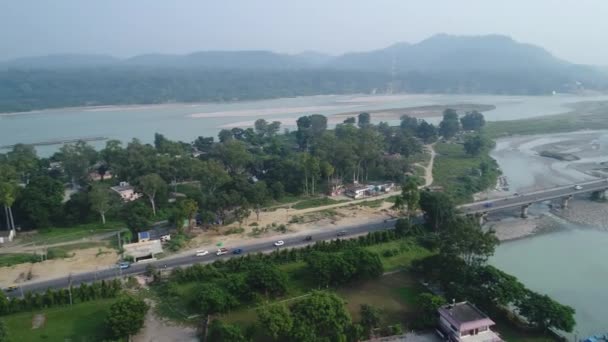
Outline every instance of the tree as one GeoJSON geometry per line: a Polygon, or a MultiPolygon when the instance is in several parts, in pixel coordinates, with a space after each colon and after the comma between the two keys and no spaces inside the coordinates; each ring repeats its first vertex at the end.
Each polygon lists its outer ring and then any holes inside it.
{"type": "Polygon", "coordinates": [[[20,179],[23,183],[28,184],[30,176],[35,172],[38,165],[38,159],[35,148],[31,145],[17,144],[13,146],[12,151],[8,152],[6,155],[8,163],[12,166],[20,177],[20,179]]]}
{"type": "Polygon", "coordinates": [[[370,125],[371,121],[371,117],[369,113],[365,112],[359,113],[357,123],[359,127],[362,127],[370,125]]]}
{"type": "Polygon", "coordinates": [[[311,295],[297,302],[291,307],[293,326],[290,336],[293,341],[305,342],[324,341],[344,341],[349,328],[351,325],[351,318],[348,312],[345,308],[344,301],[336,295],[322,291],[313,291],[311,295]]]}
{"type": "Polygon", "coordinates": [[[410,134],[414,134],[418,131],[419,122],[417,118],[411,117],[407,115],[402,115],[400,119],[401,119],[400,126],[401,130],[405,131],[410,134]]]}
{"type": "Polygon", "coordinates": [[[419,206],[420,198],[420,193],[418,187],[418,183],[414,177],[408,177],[405,182],[402,186],[402,192],[401,196],[407,207],[408,218],[416,211],[419,206]]]}
{"type": "Polygon", "coordinates": [[[451,198],[447,194],[440,192],[436,192],[422,191],[419,204],[421,209],[424,213],[426,218],[425,223],[428,227],[437,232],[441,229],[446,229],[448,224],[456,215],[454,204],[451,198]]]}
{"type": "Polygon", "coordinates": [[[191,229],[195,214],[198,212],[198,206],[197,202],[191,199],[188,198],[179,202],[179,207],[182,211],[187,219],[188,219],[188,228],[191,229]]]}
{"type": "Polygon", "coordinates": [[[122,210],[122,218],[126,223],[128,228],[134,233],[147,230],[151,223],[152,214],[151,209],[147,206],[140,200],[136,200],[125,205],[122,210]]]}
{"type": "Polygon", "coordinates": [[[558,303],[546,295],[542,295],[527,289],[526,295],[521,298],[517,305],[520,314],[526,318],[528,322],[543,330],[551,328],[562,330],[568,332],[572,332],[576,323],[574,317],[575,311],[572,307],[558,303]]]}
{"type": "Polygon", "coordinates": [[[220,143],[224,143],[232,139],[233,139],[233,135],[231,131],[226,129],[222,129],[218,134],[218,138],[220,143]]]}
{"type": "Polygon", "coordinates": [[[0,342],[7,342],[9,341],[9,337],[8,330],[4,322],[0,320],[0,342]]]}
{"type": "Polygon", "coordinates": [[[458,117],[458,115],[456,111],[452,109],[446,109],[443,114],[443,119],[440,123],[439,127],[439,131],[440,135],[446,139],[450,139],[456,135],[460,129],[460,123],[458,117]]]}
{"type": "Polygon", "coordinates": [[[266,297],[270,295],[274,296],[281,295],[285,293],[287,289],[287,278],[283,272],[274,265],[266,263],[257,263],[250,267],[247,273],[246,281],[251,290],[265,293],[266,297]]]}
{"type": "Polygon", "coordinates": [[[198,287],[195,299],[195,303],[201,312],[205,315],[212,315],[218,313],[222,313],[233,307],[237,304],[236,299],[222,288],[215,284],[211,283],[203,283],[198,287]]]}
{"type": "Polygon", "coordinates": [[[117,338],[130,337],[138,332],[143,327],[146,314],[149,308],[149,307],[143,300],[130,296],[126,296],[119,299],[113,304],[110,307],[106,320],[109,327],[113,334],[117,338]]]}
{"type": "Polygon", "coordinates": [[[221,161],[231,174],[234,175],[242,173],[247,165],[253,160],[252,156],[247,149],[244,142],[236,140],[228,140],[228,141],[215,145],[213,154],[217,159],[221,161]]]}
{"type": "Polygon", "coordinates": [[[371,305],[366,304],[362,304],[360,307],[361,322],[360,322],[366,331],[366,333],[369,337],[374,328],[380,327],[381,318],[379,310],[371,305]]]}
{"type": "Polygon", "coordinates": [[[249,201],[255,208],[256,216],[256,220],[259,221],[259,216],[261,209],[261,207],[265,205],[271,198],[269,190],[265,182],[263,181],[258,181],[252,186],[246,195],[249,201]]]}
{"type": "Polygon", "coordinates": [[[500,243],[493,230],[484,231],[480,228],[478,223],[472,219],[461,217],[456,217],[451,219],[449,225],[440,238],[440,253],[449,257],[460,257],[468,266],[478,266],[486,262],[489,257],[493,255],[495,247],[500,243]]]}
{"type": "Polygon", "coordinates": [[[258,320],[262,327],[268,332],[270,336],[276,340],[284,340],[288,338],[293,325],[291,314],[287,307],[281,304],[271,304],[273,305],[262,306],[256,310],[258,320]]]}
{"type": "Polygon", "coordinates": [[[423,120],[421,120],[416,131],[416,136],[421,139],[424,143],[429,144],[434,142],[437,140],[437,136],[438,134],[437,129],[434,125],[430,124],[423,120]]]}
{"type": "Polygon", "coordinates": [[[91,207],[91,209],[99,213],[101,217],[102,224],[106,224],[106,213],[112,208],[111,195],[110,190],[104,186],[99,184],[94,184],[88,194],[91,207]]]}
{"type": "Polygon", "coordinates": [[[344,124],[348,124],[351,125],[356,123],[356,121],[355,117],[350,117],[346,118],[343,122],[344,124]]]}
{"type": "Polygon", "coordinates": [[[19,201],[20,212],[25,213],[28,220],[32,226],[38,228],[49,227],[54,219],[61,213],[61,207],[64,195],[64,189],[61,182],[46,176],[39,176],[32,179],[22,192],[19,201]]]}
{"type": "Polygon", "coordinates": [[[473,135],[469,135],[465,138],[464,147],[466,153],[472,156],[476,156],[480,154],[484,150],[488,147],[489,143],[484,137],[478,134],[473,135]]]}
{"type": "Polygon", "coordinates": [[[9,180],[4,180],[0,179],[0,204],[4,205],[5,218],[6,222],[7,230],[15,229],[14,218],[13,219],[12,207],[16,199],[17,191],[18,190],[17,186],[13,181],[9,180]]]}
{"type": "Polygon", "coordinates": [[[421,314],[419,318],[421,325],[426,328],[430,327],[434,327],[437,323],[437,311],[441,306],[446,304],[445,299],[442,297],[434,295],[430,293],[423,293],[417,296],[417,303],[421,314]]]}
{"type": "MultiPolygon", "coordinates": [[[[224,323],[220,320],[215,319],[217,320],[213,320],[209,327],[208,341],[217,342],[245,342],[250,341],[243,334],[239,326],[231,324],[224,323]]],[[[203,336],[203,341],[205,340],[203,336]]]]}
{"type": "Polygon", "coordinates": [[[460,120],[463,130],[468,131],[479,131],[485,124],[485,120],[484,115],[476,111],[472,111],[465,114],[460,120]]]}
{"type": "Polygon", "coordinates": [[[156,173],[152,173],[139,177],[137,183],[139,191],[140,191],[146,195],[150,203],[152,210],[154,216],[156,216],[156,206],[155,199],[158,193],[166,193],[167,189],[167,185],[163,179],[156,173]]]}
{"type": "Polygon", "coordinates": [[[79,141],[74,144],[66,144],[60,148],[59,157],[63,167],[72,182],[72,187],[75,188],[78,184],[78,182],[83,181],[86,177],[88,173],[89,167],[95,163],[97,157],[97,153],[94,148],[83,141],[79,141]]]}

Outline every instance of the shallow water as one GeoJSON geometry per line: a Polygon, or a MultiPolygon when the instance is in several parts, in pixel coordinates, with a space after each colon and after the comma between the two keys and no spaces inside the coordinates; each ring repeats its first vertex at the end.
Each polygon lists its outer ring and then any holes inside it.
{"type": "MultiPolygon", "coordinates": [[[[507,272],[516,276],[528,287],[538,292],[547,294],[555,299],[576,309],[577,330],[579,337],[608,331],[608,232],[580,226],[550,215],[553,219],[556,231],[527,238],[501,243],[490,263],[507,272]]],[[[509,181],[513,192],[569,184],[589,177],[569,167],[569,163],[537,156],[532,149],[541,148],[545,144],[566,139],[578,139],[586,155],[598,154],[597,161],[603,155],[607,155],[608,145],[606,139],[608,132],[593,132],[583,135],[565,135],[541,136],[537,139],[533,138],[518,138],[500,139],[492,155],[498,162],[509,181]],[[600,148],[592,152],[587,141],[600,141],[600,148]]]]}
{"type": "MultiPolygon", "coordinates": [[[[496,109],[485,113],[487,120],[505,120],[553,114],[568,111],[567,104],[581,101],[608,100],[608,96],[596,96],[590,97],[570,95],[546,96],[437,95],[411,95],[377,96],[342,95],[338,96],[316,96],[229,103],[184,104],[58,109],[11,115],[0,115],[0,146],[18,143],[31,143],[59,139],[75,139],[85,137],[99,136],[126,141],[136,137],[144,142],[152,142],[154,132],[159,132],[171,139],[191,141],[200,136],[215,136],[222,126],[240,122],[249,122],[263,116],[266,120],[293,118],[292,128],[297,117],[315,113],[329,115],[340,113],[393,108],[470,103],[496,105],[496,109]],[[213,117],[191,117],[196,114],[213,117]]],[[[48,155],[57,150],[59,146],[41,146],[36,148],[41,155],[48,155]]],[[[97,147],[104,146],[103,142],[92,143],[97,147]]],[[[437,122],[439,118],[429,118],[430,122],[437,122]]]]}

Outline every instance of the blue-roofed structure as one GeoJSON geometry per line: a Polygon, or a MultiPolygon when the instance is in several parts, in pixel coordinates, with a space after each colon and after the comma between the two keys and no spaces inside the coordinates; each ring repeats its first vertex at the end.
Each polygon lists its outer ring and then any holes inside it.
{"type": "Polygon", "coordinates": [[[145,231],[143,232],[138,232],[138,242],[143,242],[148,241],[152,238],[150,238],[150,233],[149,231],[145,231]]]}

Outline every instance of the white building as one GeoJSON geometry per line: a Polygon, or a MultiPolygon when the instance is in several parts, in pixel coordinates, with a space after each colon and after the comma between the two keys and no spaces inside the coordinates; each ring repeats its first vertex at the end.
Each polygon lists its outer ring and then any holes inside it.
{"type": "Polygon", "coordinates": [[[143,195],[141,194],[136,192],[134,187],[132,186],[127,182],[120,182],[119,186],[114,186],[110,188],[112,190],[116,192],[120,195],[124,202],[128,202],[133,201],[141,197],[143,195]]]}

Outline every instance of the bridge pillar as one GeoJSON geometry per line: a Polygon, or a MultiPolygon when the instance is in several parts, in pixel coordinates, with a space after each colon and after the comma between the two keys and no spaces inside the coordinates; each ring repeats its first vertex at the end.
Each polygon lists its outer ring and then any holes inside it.
{"type": "Polygon", "coordinates": [[[527,218],[528,216],[528,209],[530,205],[531,204],[526,204],[521,207],[521,218],[527,218]]]}
{"type": "Polygon", "coordinates": [[[569,201],[574,197],[571,195],[563,198],[562,199],[562,209],[567,209],[569,204],[569,201]]]}

